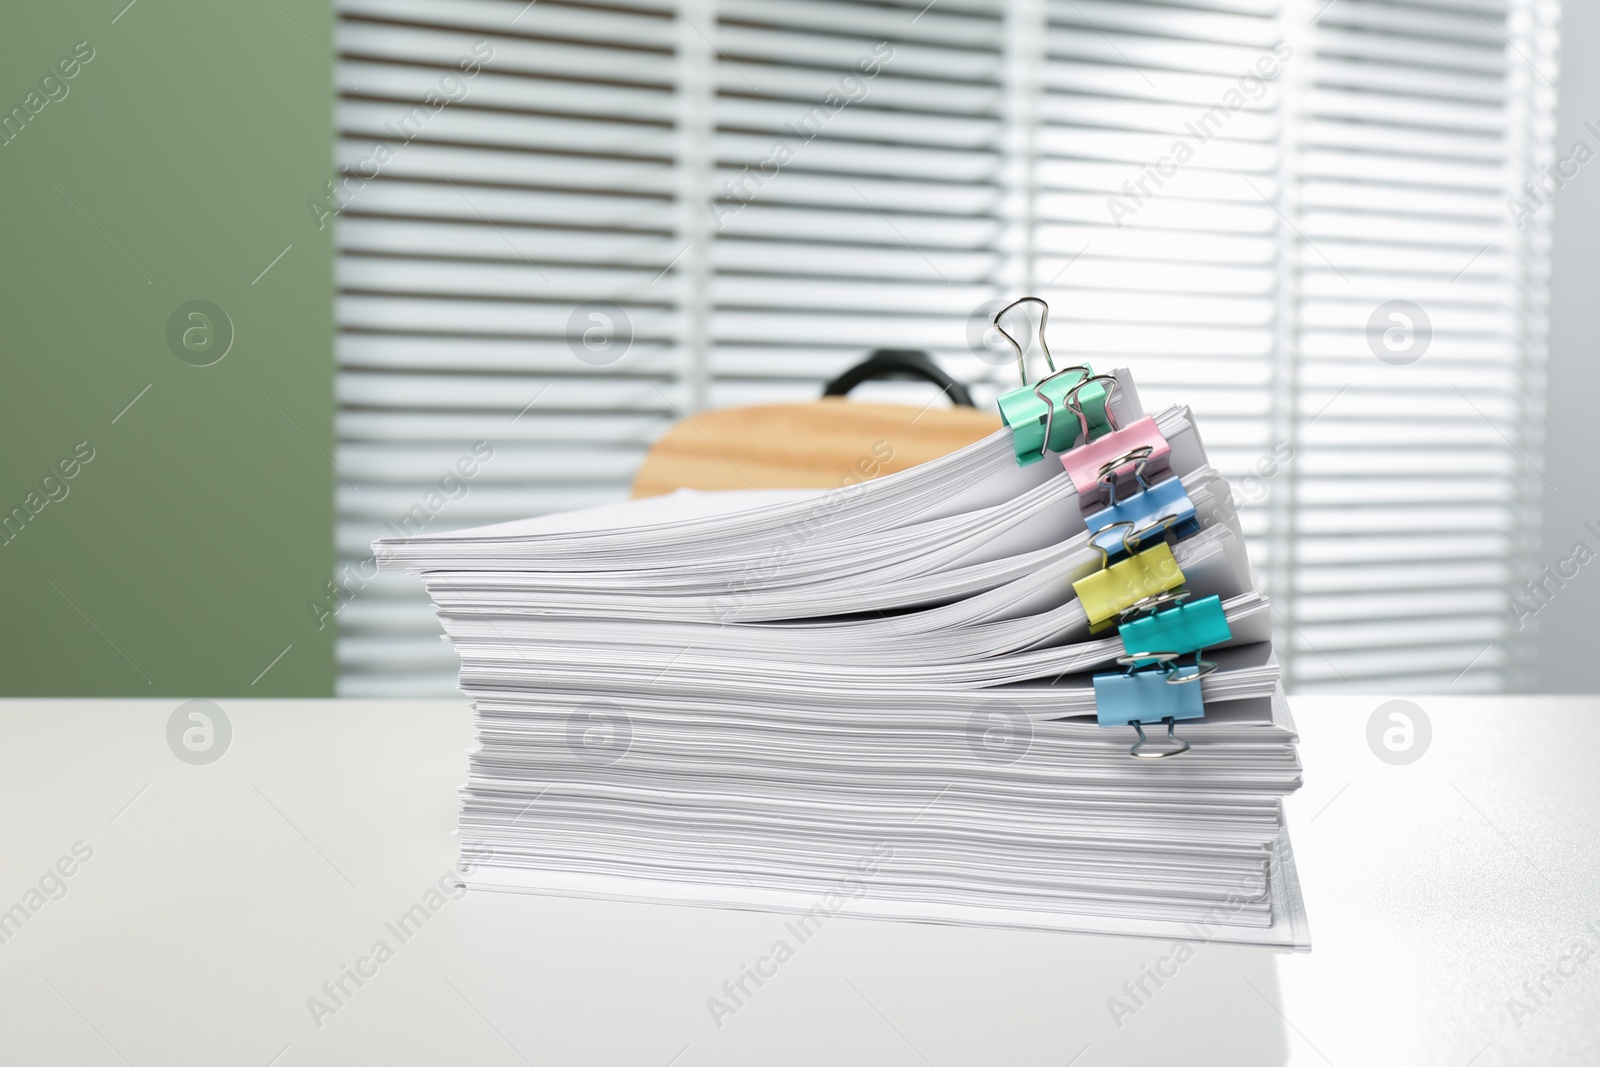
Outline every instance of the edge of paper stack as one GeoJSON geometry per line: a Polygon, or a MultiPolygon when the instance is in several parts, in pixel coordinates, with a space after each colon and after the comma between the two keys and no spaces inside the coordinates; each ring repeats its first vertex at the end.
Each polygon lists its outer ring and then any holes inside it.
{"type": "MultiPolygon", "coordinates": [[[[1109,562],[1092,543],[1073,482],[1055,461],[1018,465],[1009,430],[907,471],[822,491],[693,491],[466,530],[375,541],[379,563],[418,572],[462,661],[460,687],[474,702],[479,746],[471,751],[459,822],[465,886],[475,889],[791,912],[812,923],[833,915],[1309,948],[1309,932],[1281,804],[1301,784],[1296,732],[1279,684],[1266,599],[1255,590],[1229,486],[1210,466],[1189,409],[1174,406],[1154,417],[1199,522],[1170,547],[1192,597],[1219,597],[1232,639],[1203,653],[1218,667],[1195,683],[1205,715],[1176,724],[1192,749],[1173,759],[1129,759],[1133,727],[1098,724],[1094,676],[1115,672],[1126,651],[1116,632],[1093,634],[1073,584],[1109,562]]],[[[1126,370],[1110,403],[1124,427],[1144,415],[1126,370]]]]}

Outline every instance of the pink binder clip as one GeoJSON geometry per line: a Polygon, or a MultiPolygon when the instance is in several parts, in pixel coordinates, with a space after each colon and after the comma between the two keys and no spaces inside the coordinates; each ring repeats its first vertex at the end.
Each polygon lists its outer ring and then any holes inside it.
{"type": "Polygon", "coordinates": [[[1061,461],[1079,494],[1080,507],[1086,512],[1107,502],[1112,485],[1119,479],[1137,480],[1142,484],[1155,481],[1170,471],[1170,446],[1158,430],[1154,417],[1147,415],[1126,427],[1118,428],[1088,443],[1061,454],[1061,461]]]}

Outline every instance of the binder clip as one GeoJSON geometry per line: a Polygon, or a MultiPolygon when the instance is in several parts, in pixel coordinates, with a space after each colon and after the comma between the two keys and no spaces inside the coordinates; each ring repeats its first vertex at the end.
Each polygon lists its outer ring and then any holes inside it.
{"type": "Polygon", "coordinates": [[[1146,446],[1126,453],[1102,465],[1099,478],[1100,484],[1105,487],[1109,502],[1106,507],[1088,517],[1088,524],[1102,528],[1129,523],[1135,528],[1143,527],[1162,517],[1172,516],[1171,526],[1179,540],[1200,530],[1196,508],[1176,475],[1152,486],[1145,475],[1149,450],[1146,446]],[[1118,473],[1130,465],[1137,490],[1123,497],[1119,494],[1118,473]]]}
{"type": "Polygon", "coordinates": [[[1193,653],[1195,674],[1185,680],[1197,680],[1216,669],[1217,663],[1201,658],[1204,649],[1231,641],[1232,635],[1219,596],[1211,596],[1187,603],[1189,593],[1182,591],[1165,593],[1125,609],[1122,614],[1119,632],[1126,651],[1131,655],[1137,648],[1159,648],[1172,650],[1178,655],[1193,653]]]}
{"type": "Polygon", "coordinates": [[[1110,620],[1118,618],[1125,609],[1183,585],[1185,579],[1166,540],[1150,548],[1142,548],[1142,542],[1153,532],[1164,533],[1171,524],[1172,515],[1161,519],[1142,528],[1134,528],[1131,523],[1116,523],[1097,529],[1091,537],[1091,543],[1101,554],[1101,569],[1073,582],[1073,588],[1086,613],[1092,633],[1107,629],[1110,620]],[[1102,536],[1114,527],[1121,527],[1123,531],[1117,547],[1127,557],[1112,563],[1113,552],[1101,544],[1102,536]]]}
{"type": "MultiPolygon", "coordinates": [[[[1129,520],[1112,521],[1096,526],[1090,536],[1090,545],[1100,551],[1104,557],[1103,566],[1110,566],[1112,559],[1139,552],[1144,542],[1154,534],[1164,535],[1175,523],[1177,518],[1176,514],[1166,514],[1140,526],[1129,520]]],[[[1097,523],[1102,515],[1095,515],[1097,523]]]]}
{"type": "MultiPolygon", "coordinates": [[[[1103,503],[1109,490],[1108,474],[1113,480],[1125,472],[1132,472],[1136,464],[1143,483],[1170,471],[1170,446],[1158,429],[1153,416],[1145,416],[1126,427],[1113,427],[1111,431],[1090,442],[1062,454],[1060,460],[1078,492],[1081,506],[1088,508],[1103,503]]],[[[1108,376],[1095,376],[1083,384],[1102,378],[1110,382],[1108,394],[1115,391],[1115,379],[1108,376]]],[[[1069,394],[1065,400],[1070,410],[1075,410],[1075,395],[1069,394]]]]}
{"type": "MultiPolygon", "coordinates": [[[[1087,364],[1056,370],[1045,336],[1049,305],[1039,297],[1022,297],[996,312],[992,320],[996,329],[1016,351],[1021,387],[1001,395],[998,404],[1002,419],[1012,431],[1015,456],[1019,465],[1028,465],[1044,457],[1047,451],[1064,451],[1080,440],[1086,440],[1092,431],[1105,432],[1112,427],[1112,417],[1106,405],[1110,395],[1100,386],[1084,389],[1080,407],[1088,406],[1088,413],[1078,412],[1078,425],[1055,418],[1058,404],[1064,404],[1069,393],[1077,391],[1095,375],[1087,364]],[[1024,303],[1037,303],[1042,307],[1038,338],[1051,374],[1030,386],[1028,381],[1022,344],[999,323],[1003,315],[1024,303]]],[[[1113,378],[1098,376],[1114,382],[1113,378]]]]}
{"type": "Polygon", "coordinates": [[[1125,668],[1122,673],[1106,673],[1093,676],[1098,722],[1101,726],[1133,725],[1139,738],[1130,748],[1129,754],[1136,758],[1165,758],[1189,751],[1190,743],[1175,734],[1176,721],[1203,718],[1204,710],[1200,687],[1184,683],[1195,681],[1202,673],[1198,668],[1177,666],[1177,652],[1141,650],[1118,658],[1117,663],[1125,668]],[[1143,750],[1149,741],[1142,726],[1155,723],[1166,724],[1168,739],[1179,747],[1156,751],[1143,750]]]}

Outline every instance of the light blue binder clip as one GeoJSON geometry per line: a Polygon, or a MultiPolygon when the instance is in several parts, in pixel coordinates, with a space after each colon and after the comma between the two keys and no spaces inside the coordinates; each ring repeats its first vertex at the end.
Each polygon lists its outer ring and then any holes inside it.
{"type": "Polygon", "coordinates": [[[1203,718],[1204,707],[1198,682],[1205,672],[1197,667],[1177,667],[1178,653],[1141,650],[1136,653],[1120,657],[1116,661],[1127,669],[1123,672],[1100,674],[1093,677],[1099,726],[1133,725],[1139,738],[1130,748],[1130,755],[1137,758],[1167,758],[1189,750],[1189,743],[1175,735],[1175,721],[1203,718]],[[1145,723],[1165,723],[1168,738],[1180,747],[1157,751],[1142,751],[1148,740],[1142,728],[1145,723]]]}

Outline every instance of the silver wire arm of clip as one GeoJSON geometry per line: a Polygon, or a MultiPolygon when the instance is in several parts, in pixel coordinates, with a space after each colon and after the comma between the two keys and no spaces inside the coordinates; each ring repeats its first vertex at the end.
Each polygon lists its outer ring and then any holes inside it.
{"type": "Polygon", "coordinates": [[[1021,343],[1001,325],[1001,319],[1008,312],[1026,303],[1037,303],[1041,308],[1041,318],[1038,332],[1040,344],[1048,367],[1053,375],[1056,371],[1046,338],[1046,329],[1049,311],[1048,303],[1041,298],[1032,296],[1023,296],[997,311],[992,318],[992,324],[1017,353],[1017,365],[1022,387],[1029,385],[1024,360],[1025,350],[1021,343]]]}
{"type": "Polygon", "coordinates": [[[1117,503],[1118,470],[1131,463],[1134,467],[1134,476],[1141,491],[1151,489],[1150,484],[1145,475],[1146,467],[1153,451],[1153,446],[1145,445],[1131,450],[1099,467],[1097,479],[1099,483],[1107,486],[1108,494],[1107,507],[1114,507],[1117,503]]]}
{"type": "Polygon", "coordinates": [[[1130,747],[1130,755],[1136,758],[1149,759],[1162,759],[1188,752],[1191,746],[1187,740],[1177,737],[1175,733],[1175,720],[1170,716],[1158,721],[1167,725],[1167,739],[1180,747],[1161,751],[1141,751],[1149,740],[1145,734],[1141,722],[1135,721],[1130,722],[1138,734],[1139,740],[1130,747]]]}
{"type": "Polygon", "coordinates": [[[1115,375],[1097,374],[1085,378],[1074,386],[1064,397],[1065,406],[1078,418],[1082,441],[1089,441],[1089,425],[1087,416],[1083,410],[1078,395],[1080,391],[1092,383],[1103,383],[1103,408],[1108,430],[1113,431],[1120,429],[1111,403],[1118,387],[1118,381],[1115,375]]]}

